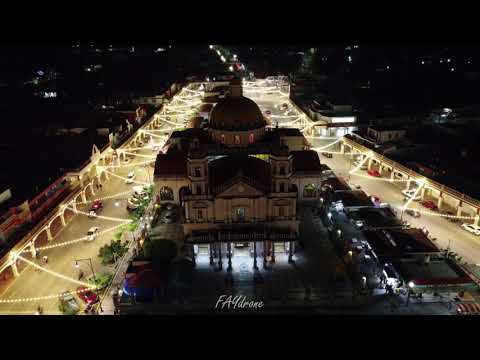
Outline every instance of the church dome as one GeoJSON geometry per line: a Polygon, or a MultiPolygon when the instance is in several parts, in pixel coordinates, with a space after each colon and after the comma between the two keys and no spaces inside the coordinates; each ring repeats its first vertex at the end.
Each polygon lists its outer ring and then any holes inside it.
{"type": "Polygon", "coordinates": [[[229,97],[217,103],[217,104],[213,109],[210,116],[210,128],[229,131],[246,131],[256,129],[267,126],[261,111],[255,102],[252,100],[242,96],[235,96],[233,97],[229,97]]]}

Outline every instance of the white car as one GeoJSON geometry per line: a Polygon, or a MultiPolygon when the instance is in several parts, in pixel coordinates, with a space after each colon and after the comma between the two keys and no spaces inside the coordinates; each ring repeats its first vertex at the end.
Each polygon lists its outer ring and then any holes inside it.
{"type": "Polygon", "coordinates": [[[98,235],[99,231],[99,227],[91,227],[87,233],[87,241],[94,241],[98,235]]]}
{"type": "Polygon", "coordinates": [[[128,204],[132,206],[136,206],[140,205],[140,199],[139,199],[135,197],[132,197],[128,199],[128,204]]]}
{"type": "Polygon", "coordinates": [[[126,184],[131,184],[133,183],[135,178],[136,178],[136,174],[132,171],[133,172],[128,173],[127,178],[125,181],[126,184]]]}
{"type": "Polygon", "coordinates": [[[90,210],[88,217],[91,218],[95,218],[97,217],[97,213],[93,210],[90,210]]]}
{"type": "Polygon", "coordinates": [[[469,224],[465,223],[461,225],[462,228],[478,236],[480,236],[480,226],[478,226],[471,224],[469,224]]]}

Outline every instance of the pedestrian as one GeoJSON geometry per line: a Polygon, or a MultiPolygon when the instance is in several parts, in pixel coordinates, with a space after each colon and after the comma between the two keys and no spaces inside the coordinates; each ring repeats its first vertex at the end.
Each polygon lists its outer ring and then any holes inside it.
{"type": "Polygon", "coordinates": [[[43,256],[43,260],[45,264],[48,264],[48,256],[44,255],[46,256],[43,256]]]}

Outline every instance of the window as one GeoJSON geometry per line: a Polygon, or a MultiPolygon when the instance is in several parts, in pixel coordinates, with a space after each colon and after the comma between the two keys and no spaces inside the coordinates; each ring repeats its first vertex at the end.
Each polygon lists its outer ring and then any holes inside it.
{"type": "Polygon", "coordinates": [[[251,133],[249,135],[249,142],[250,144],[254,142],[254,135],[255,134],[251,133]]]}
{"type": "Polygon", "coordinates": [[[199,195],[202,193],[202,190],[200,185],[197,185],[196,188],[196,194],[199,195]]]}
{"type": "Polygon", "coordinates": [[[241,143],[240,138],[240,136],[239,135],[235,135],[234,138],[234,142],[237,146],[238,145],[241,143]]]}
{"type": "Polygon", "coordinates": [[[220,139],[222,144],[225,144],[225,135],[223,134],[222,133],[220,139]]]}
{"type": "Polygon", "coordinates": [[[203,211],[202,210],[198,210],[198,219],[201,220],[203,219],[203,211]]]}
{"type": "Polygon", "coordinates": [[[236,211],[237,220],[240,222],[243,222],[245,219],[245,208],[237,208],[236,211]]]}
{"type": "Polygon", "coordinates": [[[285,175],[285,167],[286,166],[282,165],[280,167],[280,175],[285,175]]]}
{"type": "Polygon", "coordinates": [[[282,181],[282,183],[280,183],[280,192],[283,192],[281,193],[285,192],[285,185],[282,181]]]}
{"type": "Polygon", "coordinates": [[[279,215],[280,217],[284,217],[285,215],[285,208],[282,206],[280,206],[279,209],[279,215]]]}
{"type": "Polygon", "coordinates": [[[201,177],[201,171],[200,167],[196,167],[195,170],[195,177],[201,177]]]}

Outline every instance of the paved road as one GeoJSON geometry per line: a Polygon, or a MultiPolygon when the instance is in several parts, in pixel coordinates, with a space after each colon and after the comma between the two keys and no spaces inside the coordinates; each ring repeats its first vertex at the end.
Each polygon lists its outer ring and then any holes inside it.
{"type": "MultiPolygon", "coordinates": [[[[94,270],[98,273],[108,272],[113,269],[101,265],[98,253],[100,247],[110,242],[117,230],[102,234],[93,242],[83,241],[68,245],[40,251],[40,257],[47,255],[50,262],[45,266],[51,270],[76,279],[79,271],[74,265],[76,259],[92,258],[94,270]]],[[[11,299],[46,296],[60,293],[67,290],[75,290],[77,285],[44,272],[28,266],[8,289],[2,295],[2,299],[11,299]]],[[[77,214],[67,225],[48,245],[60,243],[83,237],[91,226],[98,226],[100,231],[116,226],[122,223],[100,218],[92,219],[82,214],[77,214]]],[[[42,305],[46,313],[58,313],[58,299],[40,301],[36,303],[29,302],[21,303],[0,303],[0,313],[33,313],[38,305],[42,305]]],[[[128,195],[123,195],[111,199],[103,200],[104,210],[99,215],[128,220],[128,213],[126,207],[128,195]]],[[[109,180],[103,184],[102,190],[96,193],[95,197],[100,198],[124,192],[131,189],[132,185],[125,184],[124,180],[111,176],[109,180]]],[[[137,180],[148,182],[148,177],[152,178],[153,168],[149,167],[134,167],[137,175],[137,180]]],[[[116,174],[125,177],[133,168],[132,166],[117,169],[116,174]]],[[[92,275],[88,263],[80,262],[80,267],[86,276],[92,275]]],[[[139,154],[152,154],[151,150],[141,150],[139,154]]],[[[89,212],[88,208],[84,206],[77,209],[89,212]]],[[[139,157],[132,162],[146,161],[139,157]]],[[[36,262],[44,266],[40,259],[36,262]]]]}
{"type": "MultiPolygon", "coordinates": [[[[451,250],[457,253],[467,262],[472,264],[476,264],[480,263],[480,237],[467,232],[460,227],[460,223],[453,223],[446,219],[438,216],[432,216],[424,214],[419,218],[414,218],[404,213],[404,220],[408,221],[412,226],[420,228],[425,227],[436,240],[436,245],[443,249],[449,246],[451,250]]],[[[338,176],[343,177],[351,183],[359,185],[366,193],[379,196],[383,202],[388,202],[393,206],[399,208],[404,205],[401,190],[405,188],[405,183],[394,183],[369,179],[365,171],[357,171],[357,173],[367,177],[353,175],[349,175],[351,156],[338,155],[334,154],[332,159],[321,155],[321,162],[327,164],[338,176]]],[[[284,111],[279,110],[276,106],[290,101],[277,95],[270,95],[259,98],[253,98],[263,111],[270,110],[273,115],[285,115],[284,111]]],[[[331,139],[308,139],[313,147],[318,147],[326,145],[334,141],[331,139]]],[[[424,211],[428,210],[419,205],[418,202],[412,202],[410,207],[419,209],[424,211]]],[[[272,124],[277,120],[279,121],[279,126],[282,126],[282,122],[289,122],[293,119],[277,119],[273,117],[272,124]]],[[[334,151],[340,151],[338,143],[325,150],[334,151]]],[[[399,216],[402,213],[398,211],[399,216]]]]}

